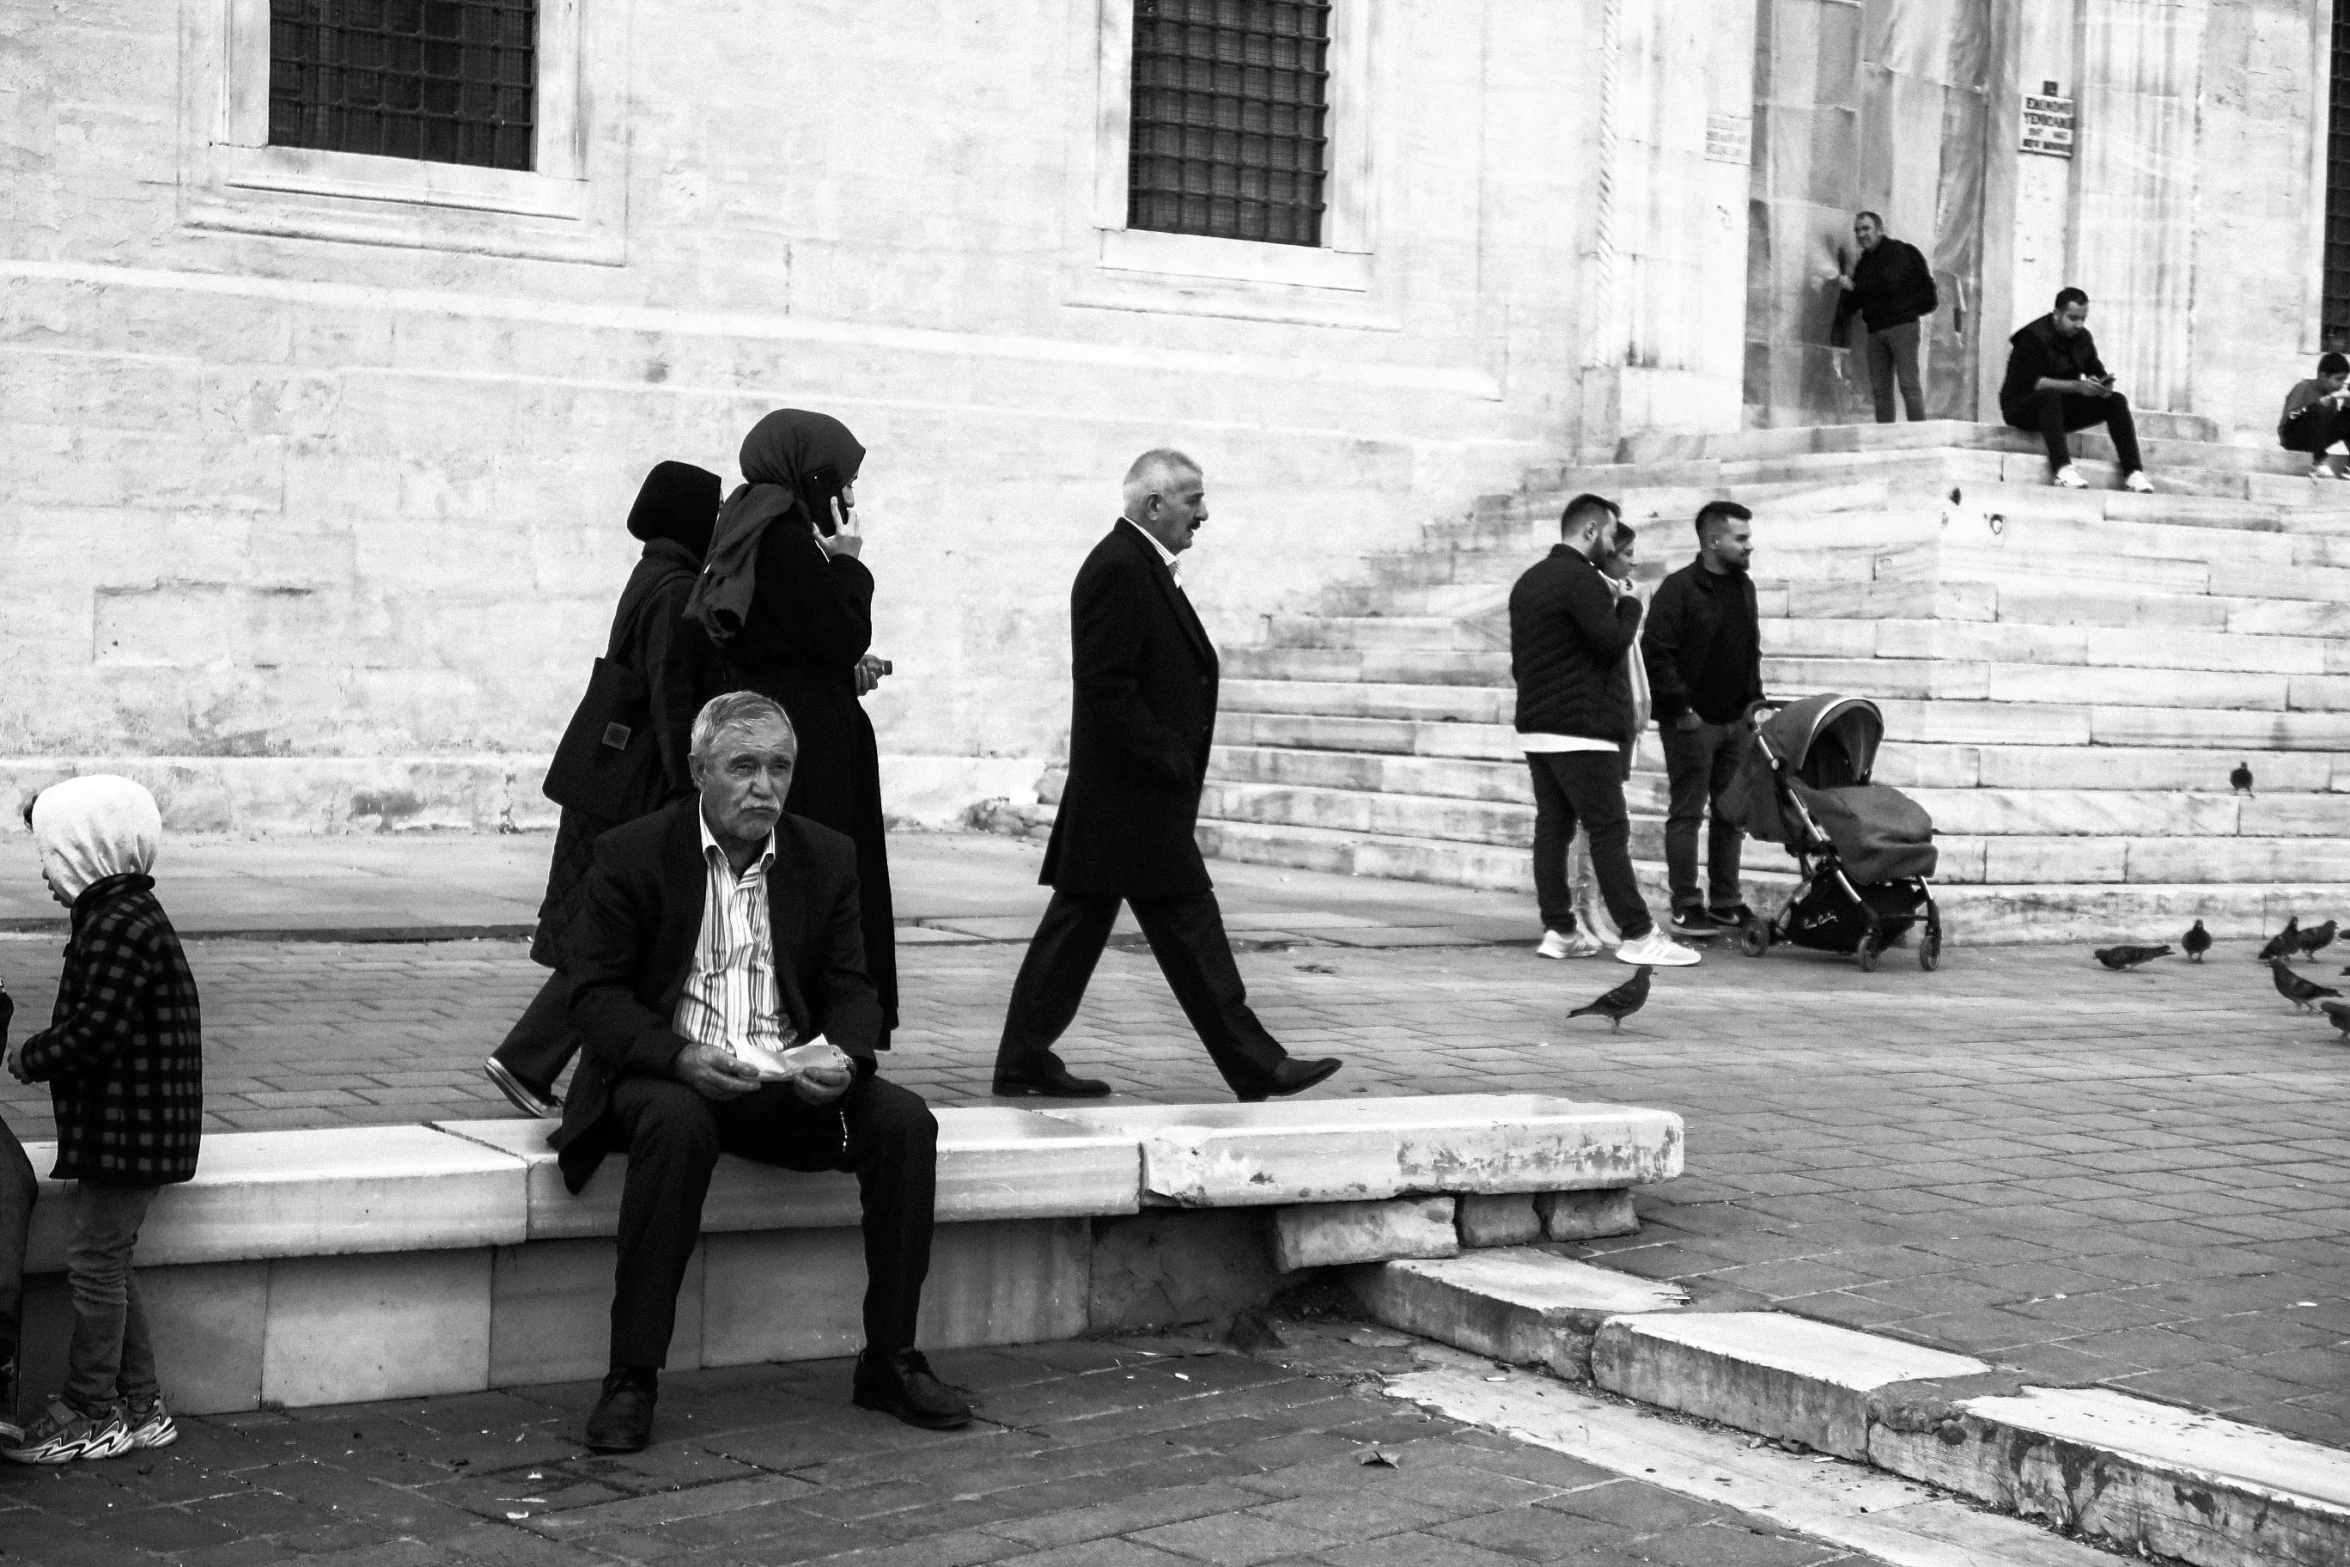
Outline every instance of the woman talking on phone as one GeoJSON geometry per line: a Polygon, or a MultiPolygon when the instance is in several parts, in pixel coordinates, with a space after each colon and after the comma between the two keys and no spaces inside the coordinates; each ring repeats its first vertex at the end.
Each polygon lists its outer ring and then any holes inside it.
{"type": "Polygon", "coordinates": [[[745,439],[739,456],[743,480],[721,510],[704,575],[690,609],[718,646],[726,689],[752,689],[782,704],[796,732],[799,747],[785,810],[849,835],[855,842],[866,965],[883,1006],[883,1049],[898,1021],[893,915],[874,731],[859,701],[889,672],[888,662],[871,655],[873,578],[862,562],[854,488],[866,451],[845,426],[826,414],[785,408],[762,417],[745,439]]]}

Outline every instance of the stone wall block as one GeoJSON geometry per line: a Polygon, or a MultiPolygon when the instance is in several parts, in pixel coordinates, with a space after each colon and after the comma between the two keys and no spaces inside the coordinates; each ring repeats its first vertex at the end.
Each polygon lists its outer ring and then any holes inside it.
{"type": "Polygon", "coordinates": [[[1197,1210],[1148,1210],[1136,1215],[1094,1219],[1088,1326],[1094,1330],[1160,1327],[1212,1321],[1264,1303],[1291,1279],[1274,1260],[1268,1216],[1261,1210],[1201,1209],[1197,1210]]]}
{"type": "Polygon", "coordinates": [[[1544,1234],[1552,1241],[1577,1241],[1638,1233],[1639,1225],[1630,1188],[1607,1190],[1550,1192],[1539,1194],[1534,1201],[1542,1220],[1544,1234]]]}
{"type": "Polygon", "coordinates": [[[1368,1202],[1314,1203],[1281,1208],[1274,1213],[1274,1261],[1283,1272],[1304,1268],[1383,1261],[1400,1258],[1452,1257],[1460,1251],[1453,1196],[1439,1196],[1368,1202]]]}
{"type": "MultiPolygon", "coordinates": [[[[609,1239],[537,1242],[497,1248],[492,1258],[492,1301],[488,1385],[498,1387],[594,1379],[607,1370],[616,1243],[609,1239]]],[[[675,1326],[667,1366],[674,1371],[702,1365],[704,1251],[697,1246],[679,1290],[675,1326]]]]}
{"type": "Polygon", "coordinates": [[[262,1370],[262,1397],[292,1405],[351,1402],[476,1390],[488,1385],[492,1291],[492,1252],[484,1248],[458,1251],[389,1253],[360,1256],[282,1258],[271,1264],[262,1370]]]}
{"type": "Polygon", "coordinates": [[[1533,1195],[1522,1193],[1467,1194],[1460,1197],[1455,1221],[1461,1246],[1467,1249],[1525,1244],[1542,1238],[1543,1226],[1533,1195]]]}

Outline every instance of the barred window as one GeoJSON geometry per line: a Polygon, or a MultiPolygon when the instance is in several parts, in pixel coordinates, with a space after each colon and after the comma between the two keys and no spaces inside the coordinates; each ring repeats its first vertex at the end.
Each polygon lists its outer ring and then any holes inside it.
{"type": "Polygon", "coordinates": [[[1136,0],[1132,60],[1128,224],[1131,228],[1318,247],[1324,209],[1330,0],[1136,0]]]}
{"type": "Polygon", "coordinates": [[[533,168],[536,70],[536,0],[271,0],[269,145],[518,170],[533,168]]]}
{"type": "Polygon", "coordinates": [[[2337,350],[2350,340],[2350,4],[2337,0],[2332,14],[2331,63],[2322,312],[2324,347],[2337,350]]]}

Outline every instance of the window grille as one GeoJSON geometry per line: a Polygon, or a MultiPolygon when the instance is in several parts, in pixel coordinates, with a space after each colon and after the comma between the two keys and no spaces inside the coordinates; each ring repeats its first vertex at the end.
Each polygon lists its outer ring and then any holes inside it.
{"type": "Polygon", "coordinates": [[[2342,348],[2345,334],[2350,334],[2350,2],[2337,0],[2333,11],[2325,216],[2324,274],[2322,327],[2328,348],[2342,348]]]}
{"type": "Polygon", "coordinates": [[[1305,246],[1319,246],[1324,202],[1330,0],[1136,0],[1133,37],[1128,224],[1133,228],[1305,246]]]}
{"type": "Polygon", "coordinates": [[[272,0],[269,144],[516,170],[532,168],[536,70],[536,0],[272,0]]]}

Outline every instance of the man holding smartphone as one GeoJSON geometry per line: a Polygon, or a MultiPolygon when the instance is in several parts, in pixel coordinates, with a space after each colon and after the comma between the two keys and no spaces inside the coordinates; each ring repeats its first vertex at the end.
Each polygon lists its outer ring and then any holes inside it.
{"type": "Polygon", "coordinates": [[[2083,290],[2067,286],[2056,295],[2053,311],[2012,334],[2010,359],[2000,394],[2001,413],[2008,424],[2043,435],[2053,485],[2070,489],[2085,489],[2088,482],[2071,460],[2067,433],[2104,424],[2115,448],[2126,490],[2151,494],[2155,488],[2143,470],[2129,403],[2103,365],[2086,325],[2090,301],[2083,290]]]}

